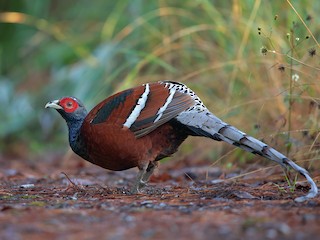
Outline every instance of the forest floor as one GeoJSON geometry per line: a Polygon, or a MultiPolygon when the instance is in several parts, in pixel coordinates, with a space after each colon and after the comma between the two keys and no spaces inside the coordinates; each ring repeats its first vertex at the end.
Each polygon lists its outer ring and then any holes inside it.
{"type": "MultiPolygon", "coordinates": [[[[200,166],[172,160],[160,166],[148,185],[141,194],[133,195],[128,192],[137,173],[136,169],[119,172],[112,172],[86,163],[79,159],[70,159],[66,161],[57,156],[33,161],[0,157],[0,239],[34,239],[110,239],[114,240],[131,239],[278,239],[320,239],[320,197],[299,204],[292,199],[307,193],[308,189],[304,182],[298,182],[295,190],[291,192],[279,167],[263,171],[244,177],[226,181],[227,176],[217,167],[208,167],[209,163],[200,166]]],[[[228,176],[238,176],[241,170],[233,170],[228,176]]],[[[315,177],[316,182],[320,182],[320,177],[315,177]]],[[[259,170],[259,165],[253,167],[259,170]]]]}

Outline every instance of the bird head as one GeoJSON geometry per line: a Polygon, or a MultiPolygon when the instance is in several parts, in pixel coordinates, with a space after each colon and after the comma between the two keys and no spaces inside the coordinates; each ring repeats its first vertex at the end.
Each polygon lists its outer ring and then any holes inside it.
{"type": "Polygon", "coordinates": [[[79,121],[83,121],[87,114],[87,111],[81,101],[74,97],[63,97],[63,98],[56,100],[51,101],[46,104],[44,108],[52,108],[56,109],[67,122],[79,121]]]}

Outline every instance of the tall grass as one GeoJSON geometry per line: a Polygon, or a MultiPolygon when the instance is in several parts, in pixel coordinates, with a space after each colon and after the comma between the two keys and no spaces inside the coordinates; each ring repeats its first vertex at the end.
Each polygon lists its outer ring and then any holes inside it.
{"type": "MultiPolygon", "coordinates": [[[[74,95],[83,100],[89,108],[115,91],[146,82],[168,79],[184,82],[196,91],[215,114],[246,132],[266,141],[295,159],[311,162],[318,157],[319,81],[319,20],[316,15],[320,10],[316,0],[306,1],[263,1],[259,0],[233,1],[209,1],[205,0],[191,1],[105,1],[99,0],[91,4],[82,0],[75,4],[34,0],[3,4],[0,19],[1,40],[0,61],[1,76],[0,112],[2,121],[0,129],[1,150],[9,149],[17,143],[25,145],[28,150],[41,151],[46,146],[52,147],[65,146],[66,139],[65,127],[60,118],[42,108],[46,101],[66,95],[74,95]],[[266,51],[261,55],[261,48],[266,51]]],[[[176,156],[216,159],[231,150],[225,144],[213,143],[209,140],[189,139],[176,156]]],[[[226,157],[229,162],[249,162],[254,157],[241,151],[234,151],[226,157]]]]}

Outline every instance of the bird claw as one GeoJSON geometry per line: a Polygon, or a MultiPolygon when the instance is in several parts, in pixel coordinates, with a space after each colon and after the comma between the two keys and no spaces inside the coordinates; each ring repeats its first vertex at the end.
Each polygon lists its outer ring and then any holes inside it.
{"type": "Polygon", "coordinates": [[[140,190],[134,187],[135,188],[132,188],[129,192],[130,195],[133,195],[141,193],[140,192],[140,190]]]}
{"type": "Polygon", "coordinates": [[[139,183],[139,188],[141,188],[147,186],[147,182],[146,181],[142,181],[142,179],[139,183]]]}
{"type": "Polygon", "coordinates": [[[145,187],[146,185],[147,187],[147,182],[140,180],[139,182],[134,185],[130,192],[132,194],[140,194],[141,192],[141,188],[145,187]]]}

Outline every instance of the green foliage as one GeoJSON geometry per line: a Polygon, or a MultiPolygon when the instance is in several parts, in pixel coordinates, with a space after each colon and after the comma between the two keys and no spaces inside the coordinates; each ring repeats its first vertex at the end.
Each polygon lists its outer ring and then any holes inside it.
{"type": "MultiPolygon", "coordinates": [[[[209,109],[226,121],[276,146],[281,151],[287,150],[299,159],[314,159],[317,153],[318,112],[319,78],[319,45],[314,39],[319,39],[319,21],[317,17],[320,7],[316,0],[307,1],[294,1],[290,7],[290,1],[210,1],[206,0],[188,1],[144,1],[140,0],[128,1],[69,1],[17,0],[0,3],[0,42],[0,149],[5,150],[15,143],[24,143],[31,151],[38,151],[52,143],[65,147],[66,140],[64,123],[57,115],[44,109],[45,102],[66,95],[78,96],[90,108],[113,92],[142,83],[166,79],[185,82],[201,96],[209,109]],[[292,81],[294,73],[300,77],[292,81]],[[255,126],[262,126],[257,130],[252,130],[255,126]],[[281,137],[285,131],[287,138],[281,137]]],[[[234,152],[234,159],[241,159],[240,152],[234,152]]],[[[212,150],[207,150],[207,156],[212,156],[212,150]]],[[[218,146],[229,152],[223,144],[218,146]]],[[[199,140],[190,143],[197,146],[199,140]]]]}

